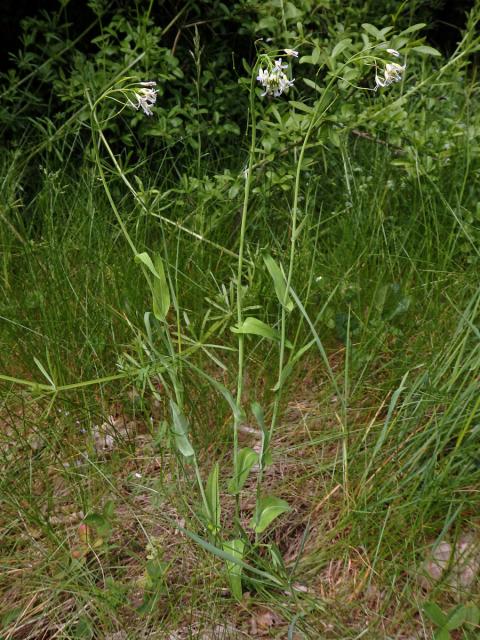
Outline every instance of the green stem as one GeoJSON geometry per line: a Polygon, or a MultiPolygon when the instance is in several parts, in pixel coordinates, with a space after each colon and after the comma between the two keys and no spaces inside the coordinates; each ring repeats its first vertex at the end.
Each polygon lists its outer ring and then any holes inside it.
{"type": "MultiPolygon", "coordinates": [[[[255,153],[256,139],[255,92],[254,88],[255,66],[252,72],[252,79],[250,89],[250,116],[251,138],[247,171],[245,178],[245,183],[244,198],[242,212],[237,270],[237,326],[241,327],[243,316],[242,311],[243,301],[242,278],[244,260],[245,238],[249,199],[255,153]]],[[[238,407],[242,407],[242,400],[244,376],[244,334],[238,333],[238,367],[237,390],[236,399],[238,407]]],[[[234,438],[233,459],[234,475],[236,476],[238,472],[237,466],[238,458],[238,431],[240,418],[237,414],[234,419],[234,438]]],[[[237,495],[237,513],[239,509],[239,498],[237,495]]]]}
{"type": "Polygon", "coordinates": [[[285,356],[286,332],[287,319],[286,316],[286,306],[292,281],[294,265],[297,234],[298,206],[301,172],[305,154],[310,136],[315,126],[329,108],[333,102],[332,102],[321,112],[321,108],[324,102],[324,97],[327,96],[334,79],[331,79],[324,92],[323,96],[318,101],[310,122],[301,147],[297,163],[293,197],[291,235],[289,258],[289,263],[286,281],[285,298],[281,307],[281,332],[278,375],[277,383],[278,387],[275,397],[269,435],[271,439],[278,417],[282,392],[281,376],[283,372],[285,356]]]}

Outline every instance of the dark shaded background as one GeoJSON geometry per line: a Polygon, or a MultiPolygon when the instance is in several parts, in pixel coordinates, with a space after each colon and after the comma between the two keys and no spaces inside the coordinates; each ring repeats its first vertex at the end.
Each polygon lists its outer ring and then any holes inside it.
{"type": "MultiPolygon", "coordinates": [[[[427,5],[426,3],[415,9],[415,22],[427,22],[427,37],[431,44],[447,54],[453,50],[458,39],[459,32],[465,24],[466,12],[474,6],[474,0],[434,0],[427,5]]],[[[17,52],[21,46],[20,37],[21,30],[20,25],[22,18],[35,15],[41,10],[57,12],[60,6],[59,0],[0,0],[0,70],[5,70],[10,64],[8,52],[17,52]]],[[[215,1],[200,0],[196,2],[189,0],[181,2],[169,0],[158,0],[154,5],[152,13],[158,24],[166,24],[186,3],[190,6],[185,14],[189,19],[201,17],[201,12],[210,9],[214,9],[215,1]]],[[[66,12],[71,25],[71,37],[75,38],[93,21],[94,17],[85,0],[71,0],[67,4],[66,12]]],[[[132,0],[116,0],[110,3],[109,13],[114,13],[119,7],[133,4],[132,0]]],[[[418,2],[411,3],[416,7],[418,2]]],[[[92,32],[92,37],[96,34],[92,32]]]]}

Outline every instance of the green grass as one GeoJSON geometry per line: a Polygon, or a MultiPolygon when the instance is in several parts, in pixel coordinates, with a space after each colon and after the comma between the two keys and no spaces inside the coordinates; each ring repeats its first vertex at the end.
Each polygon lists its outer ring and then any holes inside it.
{"type": "MultiPolygon", "coordinates": [[[[245,336],[245,377],[238,399],[246,409],[247,431],[238,423],[241,446],[258,444],[258,429],[250,403],[260,402],[268,423],[279,410],[272,443],[273,464],[264,471],[264,488],[287,500],[292,510],[280,517],[245,561],[264,575],[244,571],[244,600],[239,604],[230,594],[223,561],[191,537],[208,538],[194,468],[177,455],[170,436],[169,399],[182,397],[203,482],[219,460],[223,539],[251,520],[257,488],[252,475],[238,502],[228,495],[233,439],[231,411],[218,390],[219,382],[234,395],[238,382],[237,337],[229,330],[237,321],[237,256],[240,249],[243,177],[235,191],[222,176],[220,151],[205,141],[202,155],[183,153],[180,172],[171,149],[141,156],[137,167],[122,157],[122,171],[137,191],[136,201],[102,149],[103,184],[93,155],[80,162],[84,141],[58,143],[59,149],[35,154],[38,172],[22,163],[34,144],[26,140],[21,155],[5,150],[0,218],[0,425],[1,495],[0,610],[3,638],[98,637],[199,637],[217,627],[217,637],[235,637],[225,622],[252,637],[263,632],[278,637],[333,638],[431,637],[431,624],[421,608],[428,599],[446,609],[456,601],[478,599],[478,579],[460,595],[443,580],[426,594],[415,575],[435,542],[468,533],[479,539],[479,338],[478,235],[464,213],[475,211],[476,158],[459,147],[447,163],[425,172],[429,154],[420,155],[416,168],[405,166],[397,148],[353,133],[326,152],[321,147],[299,174],[298,210],[300,227],[293,256],[291,279],[293,312],[283,315],[261,253],[267,249],[287,271],[291,244],[293,181],[284,189],[272,184],[277,176],[261,169],[253,176],[244,236],[246,258],[240,269],[243,317],[255,315],[280,331],[283,317],[295,365],[279,396],[272,390],[278,378],[278,344],[255,336],[245,336]],[[123,235],[106,196],[105,185],[138,252],[162,253],[172,304],[165,322],[143,316],[152,309],[151,290],[123,235]],[[77,529],[88,515],[92,524],[86,545],[77,529]],[[283,577],[284,586],[272,585],[264,576],[269,573],[283,577]],[[147,574],[161,559],[165,577],[147,574]],[[267,543],[276,545],[286,564],[270,554],[267,543]],[[102,509],[113,500],[114,511],[106,518],[102,509]],[[112,436],[103,452],[98,442],[112,436]]],[[[249,149],[224,149],[224,168],[240,175],[249,149]]],[[[287,152],[292,177],[298,167],[299,146],[287,152]]]]}

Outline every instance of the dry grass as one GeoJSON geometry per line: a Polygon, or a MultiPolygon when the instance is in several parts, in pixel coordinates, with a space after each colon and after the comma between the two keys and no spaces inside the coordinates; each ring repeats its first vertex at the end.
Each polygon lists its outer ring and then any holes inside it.
{"type": "MultiPolygon", "coordinates": [[[[40,403],[4,411],[2,418],[2,463],[6,493],[0,524],[3,533],[0,613],[4,625],[2,640],[41,640],[80,637],[85,619],[95,622],[95,637],[116,638],[238,638],[287,637],[289,622],[297,614],[299,625],[292,638],[360,637],[364,629],[372,629],[364,637],[405,639],[430,637],[418,612],[426,592],[401,563],[395,570],[396,554],[374,553],[370,542],[363,545],[349,515],[355,508],[356,476],[345,472],[345,432],[341,423],[339,402],[321,378],[317,362],[293,381],[273,445],[273,463],[265,474],[263,491],[285,498],[293,509],[281,518],[266,539],[279,548],[295,589],[291,593],[248,589],[241,604],[233,602],[229,595],[222,562],[205,553],[174,526],[198,531],[201,526],[196,515],[198,505],[189,468],[182,472],[166,441],[159,440],[148,421],[115,402],[102,420],[85,420],[74,409],[55,411],[40,403]],[[147,582],[145,565],[153,547],[168,565],[165,589],[152,613],[140,616],[137,611],[143,600],[147,582]],[[97,546],[93,534],[79,559],[82,544],[79,528],[86,513],[99,512],[109,499],[116,503],[110,537],[97,546]],[[44,435],[41,420],[49,424],[44,435]]],[[[375,394],[350,408],[347,446],[384,415],[387,399],[375,394]]],[[[228,446],[221,430],[199,457],[204,477],[209,473],[212,452],[224,451],[224,470],[228,469],[228,446]]],[[[256,471],[252,473],[242,493],[242,521],[245,527],[254,512],[256,471]]],[[[233,521],[234,501],[223,491],[222,508],[224,528],[228,531],[233,521]]],[[[256,447],[260,433],[249,423],[241,428],[242,445],[256,447]]],[[[222,473],[221,485],[225,490],[228,474],[222,473]]]]}

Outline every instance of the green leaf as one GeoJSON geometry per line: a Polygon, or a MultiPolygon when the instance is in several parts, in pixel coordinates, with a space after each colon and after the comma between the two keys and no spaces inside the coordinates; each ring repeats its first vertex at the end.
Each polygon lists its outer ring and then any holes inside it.
{"type": "Polygon", "coordinates": [[[273,496],[269,496],[260,499],[257,504],[254,516],[250,524],[256,533],[262,533],[272,522],[275,519],[282,514],[290,510],[290,507],[286,501],[280,498],[273,496]]]}
{"type": "Polygon", "coordinates": [[[424,45],[420,45],[420,46],[413,47],[412,50],[417,52],[420,53],[428,55],[436,56],[438,57],[442,55],[438,50],[432,47],[424,45]]]}
{"type": "Polygon", "coordinates": [[[83,520],[84,523],[97,529],[99,529],[105,526],[106,522],[102,514],[95,512],[94,513],[88,514],[83,520]]]}
{"type": "Polygon", "coordinates": [[[331,54],[331,58],[333,59],[339,55],[341,53],[347,48],[348,48],[352,41],[351,38],[345,38],[338,42],[333,49],[331,54]]]}
{"type": "Polygon", "coordinates": [[[155,267],[148,253],[144,252],[143,253],[137,254],[136,254],[135,258],[135,262],[144,264],[155,277],[159,277],[155,267]]]}
{"type": "Polygon", "coordinates": [[[282,574],[286,574],[286,569],[284,561],[280,551],[278,547],[273,543],[268,545],[267,546],[268,550],[270,554],[272,565],[274,568],[282,574]]]}
{"type": "Polygon", "coordinates": [[[292,100],[289,100],[289,105],[300,111],[307,112],[305,113],[310,113],[314,110],[313,107],[312,107],[301,102],[296,101],[292,100]]]}
{"type": "Polygon", "coordinates": [[[103,515],[105,519],[109,520],[113,519],[113,518],[115,514],[115,502],[112,500],[108,500],[105,504],[103,508],[103,515]]]}
{"type": "Polygon", "coordinates": [[[160,256],[157,255],[155,259],[155,265],[157,273],[158,274],[154,281],[152,288],[153,302],[153,312],[156,318],[161,321],[166,319],[170,306],[170,294],[162,260],[160,256]]]}
{"type": "Polygon", "coordinates": [[[162,258],[158,255],[155,256],[155,263],[153,262],[148,253],[144,252],[135,256],[135,261],[146,266],[154,277],[153,284],[149,281],[149,285],[151,289],[153,298],[153,311],[156,318],[161,321],[165,319],[170,306],[170,294],[168,285],[165,274],[162,258]]]}
{"type": "Polygon", "coordinates": [[[262,432],[262,436],[261,449],[259,455],[259,459],[262,470],[272,462],[272,457],[269,449],[270,445],[270,433],[266,426],[263,411],[259,403],[255,402],[251,406],[252,412],[262,432]]]}
{"type": "Polygon", "coordinates": [[[175,523],[175,525],[178,529],[193,541],[200,545],[202,548],[215,556],[224,560],[240,566],[245,570],[250,572],[266,581],[271,583],[276,586],[281,586],[285,589],[285,583],[276,576],[266,571],[260,569],[253,565],[249,565],[241,559],[232,555],[228,549],[217,547],[193,532],[175,523]]]}
{"type": "Polygon", "coordinates": [[[424,603],[423,609],[428,618],[438,626],[443,627],[447,621],[447,617],[436,603],[430,602],[424,603]]]}
{"type": "Polygon", "coordinates": [[[153,586],[164,581],[166,575],[166,571],[168,567],[168,563],[160,561],[157,559],[149,559],[146,564],[146,570],[151,582],[152,586],[153,586]]]}
{"type": "Polygon", "coordinates": [[[276,294],[281,305],[284,306],[287,311],[292,312],[294,304],[288,295],[286,285],[286,279],[281,269],[270,254],[267,253],[262,256],[268,271],[273,281],[276,294]]]}
{"type": "Polygon", "coordinates": [[[230,481],[228,487],[229,492],[233,495],[237,495],[243,487],[247,479],[251,469],[258,461],[258,454],[252,449],[247,447],[240,450],[237,459],[237,468],[234,476],[230,481]]]}
{"type": "Polygon", "coordinates": [[[209,512],[207,515],[214,533],[217,533],[220,529],[220,515],[221,511],[219,489],[219,464],[216,462],[208,477],[206,487],[206,498],[209,512]]]}
{"type": "MultiPolygon", "coordinates": [[[[260,336],[271,340],[280,341],[280,333],[259,319],[252,317],[247,317],[239,328],[238,326],[231,327],[231,331],[238,334],[251,334],[260,336]]],[[[285,344],[289,349],[293,346],[290,341],[286,340],[285,344]]]]}
{"type": "Polygon", "coordinates": [[[172,434],[173,432],[176,447],[183,456],[188,459],[193,457],[195,453],[193,448],[188,438],[188,423],[186,418],[177,405],[173,400],[170,400],[170,406],[173,423],[173,427],[172,434]]]}
{"type": "Polygon", "coordinates": [[[434,633],[433,640],[451,640],[451,636],[448,630],[444,628],[443,628],[435,632],[434,633]]]}
{"type": "Polygon", "coordinates": [[[312,88],[319,93],[322,94],[324,93],[324,88],[317,84],[315,82],[308,78],[303,78],[303,82],[308,86],[312,88]]]}
{"type": "Polygon", "coordinates": [[[457,629],[463,625],[465,621],[466,615],[465,607],[462,605],[458,605],[451,610],[448,614],[448,619],[445,625],[444,624],[444,628],[449,631],[457,629]]]}
{"type": "Polygon", "coordinates": [[[72,631],[73,638],[77,640],[90,640],[94,635],[94,631],[91,623],[89,619],[85,616],[81,616],[72,631]]]}
{"type": "Polygon", "coordinates": [[[373,25],[369,23],[363,23],[361,27],[377,40],[381,41],[385,41],[385,37],[381,31],[379,30],[373,25]]]}
{"type": "Polygon", "coordinates": [[[480,608],[471,602],[464,605],[465,623],[466,626],[478,626],[480,623],[480,608]]]}
{"type": "MultiPolygon", "coordinates": [[[[231,561],[226,561],[227,573],[232,594],[239,602],[242,598],[242,591],[241,576],[243,568],[241,565],[231,561]]],[[[242,561],[244,553],[244,542],[238,538],[230,541],[225,542],[223,546],[224,551],[228,552],[232,557],[239,561],[242,561]]]]}
{"type": "Polygon", "coordinates": [[[411,26],[399,33],[400,36],[410,34],[418,31],[422,29],[427,26],[426,23],[418,23],[416,24],[411,26]]]}

